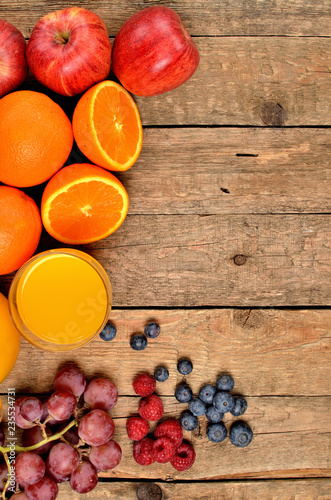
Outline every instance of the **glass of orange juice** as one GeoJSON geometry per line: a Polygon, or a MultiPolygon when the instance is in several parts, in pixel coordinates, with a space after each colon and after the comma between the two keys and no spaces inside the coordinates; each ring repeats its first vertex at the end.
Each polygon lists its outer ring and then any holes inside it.
{"type": "Polygon", "coordinates": [[[82,251],[64,248],[46,251],[34,256],[21,267],[16,274],[10,288],[9,295],[9,308],[12,319],[15,325],[25,339],[39,348],[50,351],[63,351],[77,348],[87,343],[103,329],[108,320],[111,307],[112,294],[110,281],[105,270],[94,258],[82,251]]]}

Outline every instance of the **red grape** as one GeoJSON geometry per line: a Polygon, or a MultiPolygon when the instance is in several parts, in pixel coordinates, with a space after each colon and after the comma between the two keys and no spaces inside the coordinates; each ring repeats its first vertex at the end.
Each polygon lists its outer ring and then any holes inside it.
{"type": "Polygon", "coordinates": [[[118,391],[114,383],[110,380],[106,378],[96,378],[90,382],[87,388],[84,393],[84,401],[89,405],[91,409],[101,409],[105,411],[108,411],[114,407],[117,401],[118,397],[118,391]]]}
{"type": "Polygon", "coordinates": [[[62,436],[72,445],[78,445],[79,441],[78,431],[78,427],[74,426],[76,427],[72,427],[62,436]]]}
{"type": "Polygon", "coordinates": [[[109,441],[112,436],[114,432],[115,427],[112,419],[105,411],[97,409],[90,412],[83,417],[79,424],[78,431],[79,437],[86,443],[91,446],[99,446],[104,444],[109,441]]]}
{"type": "Polygon", "coordinates": [[[28,397],[23,399],[23,400],[20,404],[20,411],[23,418],[29,422],[33,422],[40,419],[42,415],[43,411],[42,403],[36,398],[34,397],[28,397]]]}
{"type": "MultiPolygon", "coordinates": [[[[43,412],[41,417],[41,421],[44,422],[49,416],[48,410],[47,409],[47,405],[48,401],[45,401],[43,404],[43,412]]],[[[47,425],[51,426],[56,425],[60,422],[59,421],[52,419],[54,420],[49,420],[47,421],[47,425]]]]}
{"type": "Polygon", "coordinates": [[[83,393],[85,389],[86,385],[86,380],[84,375],[82,371],[75,367],[65,367],[56,374],[54,381],[54,387],[55,391],[64,389],[69,391],[73,393],[76,397],[80,397],[83,393]]]}
{"type": "Polygon", "coordinates": [[[51,395],[47,403],[47,411],[55,420],[59,421],[63,421],[69,419],[74,410],[76,406],[77,401],[73,393],[63,389],[55,392],[51,395]]]}
{"type": "Polygon", "coordinates": [[[96,470],[94,466],[88,461],[82,461],[79,465],[75,471],[71,474],[70,483],[73,490],[77,492],[82,494],[87,493],[94,489],[97,485],[98,481],[98,475],[96,470]]]}
{"type": "Polygon", "coordinates": [[[5,462],[4,462],[0,464],[0,492],[2,492],[4,488],[4,486],[7,480],[8,476],[8,470],[7,466],[5,462]]]}
{"type": "Polygon", "coordinates": [[[50,467],[58,474],[65,476],[70,475],[77,467],[79,463],[79,455],[71,445],[64,443],[59,443],[52,447],[48,458],[50,467]]]}
{"type": "Polygon", "coordinates": [[[4,432],[2,428],[0,428],[0,446],[3,446],[5,441],[5,436],[4,432]]]}
{"type": "Polygon", "coordinates": [[[29,486],[25,490],[26,495],[28,498],[28,500],[53,500],[57,497],[58,491],[58,487],[56,482],[50,477],[46,475],[39,482],[29,486]]]}
{"type": "Polygon", "coordinates": [[[24,419],[22,415],[21,416],[20,406],[23,401],[26,398],[18,398],[15,402],[15,424],[19,427],[23,429],[26,429],[31,428],[35,426],[35,424],[24,419]]]}
{"type": "Polygon", "coordinates": [[[17,482],[24,487],[35,484],[42,479],[45,473],[45,464],[41,457],[37,454],[32,452],[23,452],[16,457],[15,464],[15,470],[17,482]]]}
{"type": "MultiPolygon", "coordinates": [[[[45,439],[39,426],[36,426],[30,429],[25,429],[22,434],[22,439],[21,437],[23,447],[27,447],[32,446],[45,439]]],[[[40,455],[47,453],[54,444],[54,441],[43,445],[32,451],[40,455]]],[[[46,426],[46,434],[48,437],[52,436],[52,432],[46,426]]]]}
{"type": "Polygon", "coordinates": [[[68,476],[64,476],[55,472],[52,468],[49,463],[49,458],[47,458],[46,463],[46,472],[51,478],[55,480],[56,483],[60,483],[64,482],[69,481],[70,477],[68,474],[68,476]]]}
{"type": "MultiPolygon", "coordinates": [[[[78,445],[79,441],[78,431],[78,427],[75,426],[68,429],[63,435],[63,436],[67,442],[72,445],[78,445]]],[[[63,431],[68,424],[68,422],[63,423],[58,430],[58,432],[59,432],[63,431]]]]}
{"type": "Polygon", "coordinates": [[[122,455],[122,451],[121,448],[117,442],[112,439],[103,445],[99,446],[92,446],[89,456],[89,459],[96,468],[98,472],[110,470],[116,467],[120,463],[122,455]]]}

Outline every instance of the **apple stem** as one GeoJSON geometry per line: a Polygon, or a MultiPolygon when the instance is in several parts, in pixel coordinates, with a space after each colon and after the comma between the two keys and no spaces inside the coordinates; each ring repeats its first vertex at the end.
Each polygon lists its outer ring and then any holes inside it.
{"type": "Polygon", "coordinates": [[[63,32],[57,33],[54,37],[56,42],[65,45],[69,40],[70,36],[68,32],[66,31],[67,32],[63,32]]]}

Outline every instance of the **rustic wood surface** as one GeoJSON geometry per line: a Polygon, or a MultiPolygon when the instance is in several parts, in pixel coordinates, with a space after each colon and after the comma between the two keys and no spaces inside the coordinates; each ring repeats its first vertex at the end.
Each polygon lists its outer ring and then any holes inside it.
{"type": "MultiPolygon", "coordinates": [[[[273,309],[253,310],[200,309],[183,311],[174,310],[112,311],[111,318],[118,332],[114,342],[106,343],[99,338],[79,350],[59,356],[49,353],[36,357],[34,348],[23,340],[18,362],[6,381],[7,387],[15,387],[19,394],[34,393],[48,395],[52,389],[52,379],[59,367],[72,362],[84,369],[88,378],[103,374],[108,376],[117,384],[121,396],[117,405],[111,412],[116,424],[115,436],[123,450],[122,462],[114,471],[105,475],[112,478],[140,478],[171,480],[193,478],[197,480],[282,477],[331,477],[329,432],[331,403],[330,357],[330,337],[331,315],[328,310],[277,310],[273,309]],[[255,435],[253,443],[245,450],[236,448],[227,441],[220,445],[209,444],[206,435],[206,418],[200,418],[200,427],[193,433],[185,432],[185,437],[193,443],[198,457],[197,463],[189,472],[177,473],[169,464],[143,468],[132,459],[132,444],[126,437],[126,421],[128,416],[136,414],[139,398],[135,396],[131,383],[135,375],[147,367],[151,372],[162,362],[168,367],[170,376],[167,382],[157,384],[157,391],[164,403],[166,416],[178,417],[187,406],[176,401],[173,394],[175,386],[183,380],[175,367],[180,356],[189,356],[194,365],[194,370],[186,379],[196,395],[203,383],[213,383],[221,372],[231,373],[236,381],[234,393],[247,396],[248,406],[244,419],[251,425],[255,435]],[[133,352],[129,347],[129,339],[133,333],[143,331],[145,324],[152,319],[158,321],[161,327],[161,335],[142,352],[133,352]]],[[[228,429],[234,419],[226,416],[224,421],[228,429]]]]}
{"type": "MultiPolygon", "coordinates": [[[[80,247],[98,259],[109,274],[113,289],[113,304],[117,307],[149,307],[246,306],[250,307],[291,306],[317,306],[330,304],[330,249],[327,242],[329,235],[329,215],[254,215],[250,216],[208,215],[144,215],[128,216],[121,228],[109,238],[92,245],[80,247]]],[[[44,235],[39,250],[65,246],[44,235]]],[[[1,281],[0,291],[7,293],[12,276],[4,276],[1,281]]]]}
{"type": "MultiPolygon", "coordinates": [[[[294,499],[315,500],[331,500],[330,481],[321,479],[291,481],[287,480],[253,481],[244,481],[213,483],[169,483],[149,483],[113,482],[106,484],[102,483],[98,485],[98,489],[90,493],[88,498],[102,500],[115,500],[119,499],[128,500],[162,500],[181,500],[185,498],[207,500],[231,500],[235,499],[250,500],[262,499],[275,500],[290,500],[294,499]]],[[[77,500],[82,497],[69,489],[68,485],[63,484],[58,497],[59,500],[67,500],[70,494],[70,499],[77,500]]]]}
{"type": "Polygon", "coordinates": [[[132,381],[137,371],[147,368],[152,371],[162,362],[170,369],[169,380],[163,384],[158,384],[158,393],[164,396],[171,396],[174,404],[174,387],[182,379],[176,368],[178,358],[186,355],[191,358],[195,368],[188,378],[195,393],[205,383],[213,382],[221,371],[232,373],[236,381],[236,391],[249,397],[286,396],[323,396],[328,397],[331,393],[331,380],[328,376],[330,365],[330,338],[331,314],[329,310],[227,309],[149,310],[112,310],[110,318],[119,332],[113,342],[106,343],[98,338],[86,346],[74,351],[60,354],[44,352],[35,357],[35,348],[23,340],[16,367],[0,388],[15,386],[18,392],[34,392],[41,393],[50,392],[53,378],[61,363],[72,361],[83,368],[89,378],[101,373],[107,374],[120,388],[120,395],[134,396],[132,381]],[[157,340],[150,340],[149,346],[142,352],[132,351],[128,345],[131,334],[143,331],[146,324],[152,320],[159,322],[162,332],[157,340]]]}
{"type": "Polygon", "coordinates": [[[41,0],[2,0],[0,6],[1,17],[13,23],[28,37],[37,21],[49,12],[77,5],[92,10],[102,17],[106,24],[110,35],[114,36],[126,19],[143,8],[161,3],[172,8],[179,14],[191,34],[195,36],[248,35],[270,36],[275,35],[298,36],[314,36],[321,37],[330,35],[330,6],[328,1],[320,0],[291,0],[290,4],[287,0],[268,0],[267,4],[258,0],[251,0],[244,2],[240,0],[165,0],[161,2],[157,0],[124,0],[118,1],[114,0],[102,1],[97,2],[92,0],[69,1],[65,0],[59,1],[53,0],[49,2],[41,0]]]}
{"type": "Polygon", "coordinates": [[[203,37],[195,39],[201,55],[199,67],[193,77],[184,85],[170,93],[162,95],[152,100],[148,98],[136,98],[144,125],[180,125],[188,124],[221,125],[267,125],[278,126],[331,125],[331,85],[330,70],[331,58],[329,38],[253,37],[203,37]]]}
{"type": "MultiPolygon", "coordinates": [[[[35,23],[46,13],[76,4],[93,10],[105,20],[111,40],[128,17],[143,8],[160,3],[176,9],[200,50],[201,62],[196,74],[183,86],[167,94],[152,98],[136,98],[144,128],[144,147],[135,167],[118,176],[129,192],[130,212],[122,227],[106,240],[79,248],[93,255],[105,266],[113,286],[113,307],[110,318],[118,329],[115,341],[106,344],[99,338],[77,351],[57,355],[37,350],[23,340],[16,367],[0,387],[6,415],[6,394],[8,387],[15,387],[18,394],[49,395],[56,369],[70,362],[82,367],[89,379],[102,373],[117,383],[120,395],[118,404],[111,412],[116,424],[115,436],[124,451],[119,467],[102,476],[97,489],[83,497],[61,484],[58,499],[77,498],[154,500],[187,498],[206,500],[331,499],[331,412],[330,213],[331,35],[330,0],[240,0],[106,1],[61,1],[1,0],[0,17],[16,25],[28,39],[35,23]],[[171,373],[168,381],[156,387],[164,403],[166,416],[179,416],[185,407],[174,400],[174,388],[182,379],[175,367],[180,356],[190,356],[195,367],[187,380],[196,394],[203,383],[213,383],[220,372],[230,372],[236,380],[235,393],[247,396],[248,409],[244,417],[256,435],[247,449],[237,449],[227,440],[219,446],[206,440],[206,421],[203,417],[197,430],[184,436],[193,443],[198,457],[191,470],[179,474],[169,465],[137,466],[132,457],[132,445],[126,436],[125,424],[128,416],[136,413],[139,399],[134,394],[131,383],[136,374],[165,363],[171,373]],[[142,331],[149,320],[160,322],[162,334],[142,352],[135,352],[128,347],[131,334],[142,331]]],[[[23,88],[46,92],[71,116],[78,98],[66,99],[43,88],[30,76],[23,88]]],[[[63,246],[44,233],[37,251],[63,246]]],[[[7,294],[13,274],[0,277],[0,291],[7,294]]],[[[86,161],[75,146],[67,163],[86,161]]],[[[26,190],[39,204],[43,186],[26,190]]],[[[228,428],[232,420],[227,416],[225,422],[228,428]]]]}

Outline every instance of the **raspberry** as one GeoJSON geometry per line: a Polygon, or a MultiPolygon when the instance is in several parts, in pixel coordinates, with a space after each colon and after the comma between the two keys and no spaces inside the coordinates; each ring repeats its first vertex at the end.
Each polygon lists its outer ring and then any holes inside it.
{"type": "Polygon", "coordinates": [[[156,427],[154,434],[155,438],[166,437],[172,440],[176,448],[181,445],[183,438],[183,432],[180,424],[177,420],[173,419],[167,419],[156,427]]]}
{"type": "Polygon", "coordinates": [[[146,374],[141,374],[136,377],[133,382],[133,388],[136,394],[140,396],[145,397],[151,395],[155,390],[156,386],[156,382],[154,378],[150,375],[145,373],[146,374]]]}
{"type": "Polygon", "coordinates": [[[140,417],[133,417],[129,419],[128,420],[126,424],[127,432],[129,439],[136,441],[140,441],[141,440],[148,434],[149,430],[149,426],[148,422],[140,417]]]}
{"type": "Polygon", "coordinates": [[[175,456],[171,459],[171,463],[174,468],[179,471],[183,471],[189,469],[193,464],[195,460],[195,452],[192,446],[183,442],[177,449],[175,456]]]}
{"type": "Polygon", "coordinates": [[[155,462],[155,458],[153,448],[154,441],[149,438],[145,438],[140,441],[133,443],[133,457],[136,462],[141,465],[149,465],[155,462]]]}
{"type": "Polygon", "coordinates": [[[151,421],[155,421],[159,420],[162,416],[164,411],[163,405],[161,400],[158,396],[153,394],[145,398],[141,399],[138,411],[141,417],[147,420],[151,421]]]}
{"type": "Polygon", "coordinates": [[[156,440],[153,445],[153,448],[155,459],[158,463],[166,463],[168,462],[175,456],[176,450],[175,446],[172,440],[167,437],[161,437],[156,440]]]}

